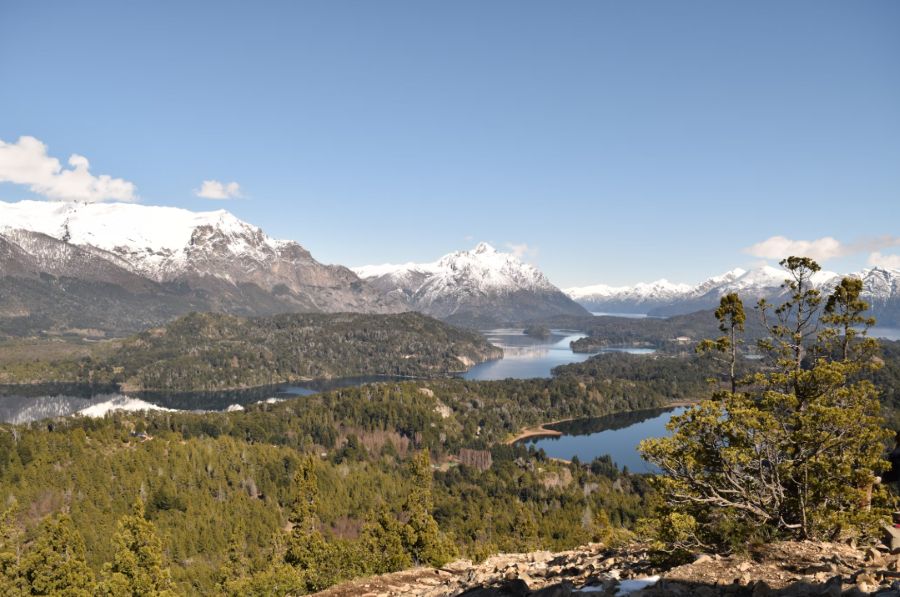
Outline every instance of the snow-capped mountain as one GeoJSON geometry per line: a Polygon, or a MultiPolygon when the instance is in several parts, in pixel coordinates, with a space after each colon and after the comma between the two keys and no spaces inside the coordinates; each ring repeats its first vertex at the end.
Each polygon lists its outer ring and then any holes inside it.
{"type": "Polygon", "coordinates": [[[383,296],[345,267],[320,264],[297,242],[271,239],[259,228],[238,219],[227,211],[197,212],[176,208],[117,203],[90,204],[65,202],[23,201],[16,203],[0,203],[0,285],[5,301],[0,301],[0,318],[12,312],[36,322],[48,317],[57,320],[62,306],[71,305],[71,316],[58,324],[112,331],[132,331],[191,310],[217,310],[248,315],[293,311],[338,311],[393,312],[403,310],[403,303],[383,296]],[[77,323],[80,314],[85,321],[77,323]]]}
{"type": "Polygon", "coordinates": [[[388,264],[356,267],[353,271],[388,296],[402,299],[412,308],[430,315],[468,325],[478,325],[519,322],[559,315],[585,315],[586,311],[560,291],[536,268],[523,262],[512,254],[498,251],[488,243],[480,243],[473,250],[452,252],[431,263],[388,264]]]}
{"type": "Polygon", "coordinates": [[[604,311],[636,313],[648,311],[657,307],[678,299],[688,293],[693,287],[687,284],[676,284],[665,279],[661,279],[656,281],[647,283],[639,283],[633,286],[623,286],[617,287],[600,284],[591,286],[566,289],[565,293],[577,302],[590,309],[597,311],[604,311]]]}
{"type": "MultiPolygon", "coordinates": [[[[614,287],[599,285],[565,289],[566,294],[593,312],[621,313],[637,313],[658,316],[670,316],[714,307],[725,293],[737,292],[746,302],[754,302],[760,298],[775,299],[787,292],[782,285],[788,277],[787,271],[782,268],[765,265],[748,271],[738,268],[721,275],[712,277],[696,285],[670,283],[665,280],[622,287],[614,287]]],[[[869,302],[873,311],[882,323],[894,325],[900,320],[900,271],[876,267],[849,274],[863,280],[863,298],[869,302]]],[[[830,292],[843,276],[835,272],[821,271],[813,275],[812,282],[825,293],[830,292]]]]}

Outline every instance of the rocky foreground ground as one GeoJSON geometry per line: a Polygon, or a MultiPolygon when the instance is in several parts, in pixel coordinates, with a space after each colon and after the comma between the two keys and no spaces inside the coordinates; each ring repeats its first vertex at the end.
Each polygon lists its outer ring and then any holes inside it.
{"type": "Polygon", "coordinates": [[[392,574],[363,579],[337,586],[318,594],[322,597],[390,597],[401,596],[446,597],[463,595],[467,597],[561,597],[584,594],[603,596],[659,596],[663,595],[713,597],[721,595],[761,597],[779,595],[800,597],[854,595],[900,596],[900,555],[891,555],[885,547],[861,549],[837,543],[784,542],[754,548],[748,554],[723,557],[701,554],[688,564],[666,569],[653,565],[650,555],[639,547],[609,549],[600,544],[590,544],[574,550],[559,553],[541,552],[496,555],[479,564],[461,560],[438,569],[418,568],[392,574]]]}

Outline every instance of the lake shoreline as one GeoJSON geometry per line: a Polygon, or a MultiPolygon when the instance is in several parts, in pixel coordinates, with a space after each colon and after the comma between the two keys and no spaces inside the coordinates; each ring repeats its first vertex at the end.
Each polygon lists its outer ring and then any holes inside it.
{"type": "MultiPolygon", "coordinates": [[[[504,441],[504,445],[511,445],[524,440],[536,438],[561,437],[563,432],[556,430],[547,428],[548,426],[577,420],[577,418],[570,417],[521,428],[519,432],[512,438],[504,441]]],[[[601,416],[606,416],[630,412],[637,412],[661,409],[672,409],[684,407],[689,407],[698,404],[703,399],[695,399],[691,400],[680,400],[667,403],[657,408],[641,409],[630,411],[620,411],[608,413],[601,416]]]]}
{"type": "Polygon", "coordinates": [[[546,428],[546,426],[575,420],[572,418],[567,418],[540,424],[536,426],[527,427],[520,429],[519,433],[512,438],[504,441],[504,445],[512,445],[520,441],[532,438],[543,437],[560,437],[562,432],[555,430],[546,428]]]}

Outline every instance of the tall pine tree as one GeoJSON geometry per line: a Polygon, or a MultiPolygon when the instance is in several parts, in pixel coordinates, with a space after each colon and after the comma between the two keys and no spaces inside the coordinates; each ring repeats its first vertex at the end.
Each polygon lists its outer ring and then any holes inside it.
{"type": "Polygon", "coordinates": [[[172,597],[170,573],[165,564],[161,542],[151,521],[146,520],[143,501],[139,499],[133,504],[131,514],[123,516],[117,524],[117,531],[113,538],[115,549],[114,559],[104,567],[104,578],[101,584],[101,593],[117,597],[172,597]]]}
{"type": "Polygon", "coordinates": [[[29,595],[50,595],[68,597],[90,597],[94,595],[96,586],[93,573],[86,562],[84,540],[67,514],[58,514],[47,519],[42,523],[37,538],[22,560],[20,567],[20,574],[27,586],[29,595]]]}

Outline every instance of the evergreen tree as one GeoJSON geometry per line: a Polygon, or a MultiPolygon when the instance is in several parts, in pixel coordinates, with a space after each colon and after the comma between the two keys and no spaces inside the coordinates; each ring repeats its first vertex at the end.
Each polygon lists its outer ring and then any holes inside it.
{"type": "MultiPolygon", "coordinates": [[[[827,300],[822,321],[831,328],[830,332],[825,334],[824,338],[830,343],[837,342],[842,361],[850,361],[852,356],[852,350],[859,350],[870,354],[874,353],[875,341],[864,337],[862,342],[854,342],[860,335],[860,328],[867,329],[875,324],[875,318],[863,315],[870,305],[860,298],[863,288],[863,281],[857,278],[846,277],[841,280],[827,300]]],[[[858,354],[855,358],[859,360],[858,354]]]]}
{"type": "Polygon", "coordinates": [[[779,361],[779,366],[784,369],[798,372],[801,368],[806,351],[817,330],[816,319],[821,301],[821,294],[812,281],[812,276],[822,268],[811,258],[790,256],[779,263],[788,270],[790,277],[781,286],[789,292],[789,298],[779,306],[774,308],[764,298],[759,301],[757,307],[772,338],[761,342],[760,347],[779,361]],[[793,363],[785,362],[792,359],[793,363]]]}
{"type": "Polygon", "coordinates": [[[362,542],[372,560],[371,572],[375,574],[387,573],[410,567],[413,563],[410,554],[404,549],[403,534],[403,526],[390,510],[383,506],[376,513],[370,514],[370,520],[363,529],[362,542]]]}
{"type": "Polygon", "coordinates": [[[18,545],[19,533],[15,523],[15,507],[11,507],[0,513],[0,594],[12,597],[25,594],[23,584],[19,576],[19,549],[18,545]]]}
{"type": "Polygon", "coordinates": [[[33,595],[50,595],[68,597],[91,597],[95,591],[94,576],[86,561],[84,542],[81,536],[75,528],[70,517],[64,513],[47,518],[42,524],[36,540],[21,560],[20,573],[27,586],[27,593],[33,595]]]}
{"type": "Polygon", "coordinates": [[[520,545],[519,549],[523,551],[531,551],[539,548],[540,544],[537,522],[533,513],[529,507],[516,499],[512,505],[514,513],[513,523],[514,527],[513,532],[517,533],[520,545]]]}
{"type": "Polygon", "coordinates": [[[831,539],[838,536],[871,532],[886,514],[883,490],[873,488],[877,475],[886,465],[883,459],[885,432],[875,387],[858,374],[878,365],[869,355],[865,326],[850,337],[845,350],[827,350],[836,333],[820,324],[842,327],[846,339],[847,325],[872,323],[861,315],[865,308],[852,284],[839,286],[828,300],[832,307],[820,310],[821,296],[811,284],[811,275],[820,268],[812,259],[791,257],[782,262],[792,275],[785,285],[791,291],[786,301],[769,313],[771,306],[763,301],[760,305],[771,336],[759,345],[770,358],[771,368],[755,376],[749,392],[717,395],[718,400],[703,402],[670,421],[671,437],[642,441],[641,449],[645,457],[665,472],[654,480],[666,501],[662,511],[661,537],[680,545],[738,544],[753,535],[793,538],[831,539]]]}
{"type": "Polygon", "coordinates": [[[247,574],[248,568],[245,554],[246,546],[244,536],[244,526],[240,520],[236,526],[229,541],[227,553],[227,558],[220,570],[220,586],[224,588],[231,582],[238,580],[247,574]]]}
{"type": "Polygon", "coordinates": [[[447,562],[455,554],[452,545],[441,532],[432,514],[433,507],[432,488],[432,471],[428,450],[423,450],[414,456],[411,463],[413,478],[412,488],[407,499],[406,508],[409,518],[405,530],[406,549],[412,556],[415,563],[439,566],[447,562]]]}
{"type": "Polygon", "coordinates": [[[719,322],[719,329],[724,335],[715,340],[704,340],[698,346],[698,352],[716,351],[728,355],[729,379],[732,394],[737,391],[737,380],[736,371],[738,354],[737,349],[742,342],[737,334],[744,331],[746,318],[743,303],[737,293],[730,293],[721,297],[719,306],[715,312],[715,316],[719,322]]]}
{"type": "Polygon", "coordinates": [[[144,504],[139,497],[132,507],[132,513],[122,517],[117,524],[117,531],[113,539],[115,553],[113,561],[104,567],[104,577],[101,587],[101,592],[115,597],[152,597],[173,596],[169,570],[165,565],[161,541],[157,535],[153,523],[145,519],[144,504]]]}
{"type": "Polygon", "coordinates": [[[322,590],[334,582],[329,554],[329,546],[318,529],[318,520],[317,511],[319,490],[316,469],[316,461],[310,456],[306,456],[301,462],[293,478],[293,488],[294,498],[288,518],[291,527],[291,531],[284,560],[288,564],[296,568],[304,580],[307,590],[312,591],[322,590]]]}

